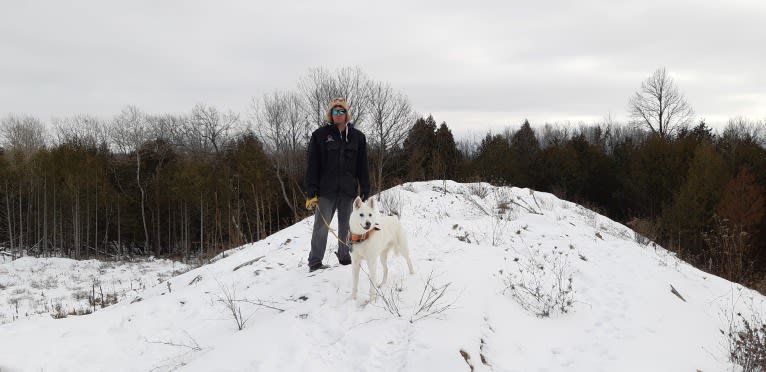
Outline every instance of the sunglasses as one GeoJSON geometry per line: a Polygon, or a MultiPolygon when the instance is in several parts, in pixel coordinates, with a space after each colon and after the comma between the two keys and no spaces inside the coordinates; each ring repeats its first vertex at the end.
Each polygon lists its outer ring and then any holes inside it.
{"type": "Polygon", "coordinates": [[[344,109],[332,109],[332,114],[333,116],[344,115],[346,114],[346,110],[344,109]]]}

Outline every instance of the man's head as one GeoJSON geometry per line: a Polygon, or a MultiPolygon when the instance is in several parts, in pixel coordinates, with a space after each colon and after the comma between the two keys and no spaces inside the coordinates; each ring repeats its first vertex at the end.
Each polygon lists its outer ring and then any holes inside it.
{"type": "Polygon", "coordinates": [[[351,116],[348,104],[344,98],[334,98],[328,105],[327,113],[327,117],[328,121],[336,125],[341,124],[345,124],[351,121],[351,116]]]}

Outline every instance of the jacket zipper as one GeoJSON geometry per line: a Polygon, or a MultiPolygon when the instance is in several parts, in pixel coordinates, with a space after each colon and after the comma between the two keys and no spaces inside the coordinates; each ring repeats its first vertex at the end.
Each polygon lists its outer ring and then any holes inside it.
{"type": "MultiPolygon", "coordinates": [[[[339,171],[343,171],[344,167],[343,166],[343,155],[345,148],[343,138],[342,139],[343,135],[339,129],[339,136],[338,140],[340,144],[339,155],[338,153],[339,160],[338,158],[339,171]]],[[[336,195],[340,197],[341,191],[341,187],[340,182],[338,182],[336,191],[336,195]]]]}

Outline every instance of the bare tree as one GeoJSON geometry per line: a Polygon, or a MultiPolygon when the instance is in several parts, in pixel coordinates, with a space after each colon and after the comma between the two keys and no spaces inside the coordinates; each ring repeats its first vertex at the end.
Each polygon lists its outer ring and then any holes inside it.
{"type": "Polygon", "coordinates": [[[87,146],[93,148],[109,143],[108,129],[106,123],[100,118],[91,115],[83,114],[68,117],[54,118],[52,122],[55,134],[56,141],[60,144],[70,142],[77,142],[87,146]]]}
{"type": "Polygon", "coordinates": [[[38,118],[27,115],[15,115],[11,114],[0,120],[0,136],[2,139],[3,146],[12,151],[18,151],[28,156],[45,146],[45,126],[38,118]]]}
{"type": "Polygon", "coordinates": [[[381,192],[383,185],[383,169],[391,159],[384,154],[393,147],[402,144],[415,120],[415,113],[407,97],[400,93],[394,91],[389,84],[381,82],[371,82],[368,89],[369,93],[369,127],[367,131],[369,142],[374,152],[374,163],[376,189],[381,192]]]}
{"type": "Polygon", "coordinates": [[[152,138],[152,135],[146,115],[134,106],[128,106],[112,120],[110,131],[112,139],[117,149],[125,154],[134,153],[136,158],[136,180],[140,193],[140,199],[141,213],[145,240],[144,245],[144,249],[149,248],[149,234],[146,219],[146,188],[141,179],[141,153],[140,149],[143,144],[152,138]]]}
{"type": "Polygon", "coordinates": [[[649,128],[652,132],[664,137],[671,135],[681,128],[689,125],[693,119],[694,114],[693,110],[675,84],[672,78],[668,76],[665,68],[659,68],[646,80],[642,83],[641,88],[629,101],[629,113],[635,119],[637,124],[649,128]]]}
{"type": "Polygon", "coordinates": [[[32,203],[32,192],[34,181],[32,175],[30,160],[35,153],[45,147],[45,127],[39,119],[26,115],[9,115],[0,121],[0,139],[7,150],[16,155],[8,158],[8,165],[16,170],[17,175],[16,179],[4,177],[3,191],[6,207],[7,232],[12,255],[28,250],[30,246],[29,233],[33,230],[28,217],[31,213],[32,203]]]}
{"type": "Polygon", "coordinates": [[[137,150],[143,142],[148,141],[151,137],[150,129],[145,114],[136,107],[131,105],[126,107],[111,121],[109,129],[109,134],[118,152],[127,154],[137,150]]]}
{"type": "Polygon", "coordinates": [[[333,97],[332,80],[330,73],[326,70],[322,68],[314,68],[309,70],[308,74],[299,80],[299,90],[302,96],[304,116],[306,120],[314,129],[322,126],[327,122],[326,115],[326,106],[333,97]]]}
{"type": "Polygon", "coordinates": [[[304,112],[301,105],[301,97],[296,93],[273,92],[275,93],[263,95],[260,100],[253,99],[251,105],[251,122],[256,128],[255,133],[268,149],[281,189],[285,203],[289,206],[296,220],[299,218],[298,200],[303,200],[300,183],[302,171],[305,167],[305,149],[309,134],[309,122],[304,119],[304,112]]]}
{"type": "Polygon", "coordinates": [[[326,115],[326,106],[333,98],[343,97],[348,101],[353,118],[353,122],[358,128],[363,126],[367,123],[369,108],[369,97],[368,93],[369,79],[360,68],[345,67],[332,73],[322,68],[311,69],[308,74],[299,81],[299,90],[302,97],[305,120],[310,123],[316,128],[322,126],[327,122],[326,115]]]}
{"type": "Polygon", "coordinates": [[[547,123],[543,126],[540,142],[543,148],[550,146],[555,146],[560,145],[571,138],[571,127],[567,125],[563,125],[559,123],[547,123]]]}
{"type": "Polygon", "coordinates": [[[239,116],[232,112],[221,114],[215,107],[202,104],[197,104],[193,109],[190,119],[188,122],[187,133],[193,137],[202,140],[203,151],[210,152],[211,148],[215,154],[220,154],[221,148],[228,137],[231,131],[239,121],[239,116]]]}
{"type": "Polygon", "coordinates": [[[353,116],[352,121],[357,128],[363,128],[368,122],[368,113],[370,108],[369,91],[370,84],[369,79],[363,71],[358,67],[353,68],[348,67],[337,70],[334,77],[336,93],[333,97],[344,97],[348,101],[350,110],[353,116]]]}
{"type": "Polygon", "coordinates": [[[159,115],[151,115],[147,116],[148,125],[153,138],[161,139],[177,148],[183,147],[184,143],[184,135],[183,131],[184,127],[189,120],[188,116],[169,114],[161,114],[159,115]]]}
{"type": "Polygon", "coordinates": [[[764,122],[758,122],[739,116],[741,117],[730,118],[722,134],[722,138],[735,140],[746,143],[759,144],[757,145],[766,146],[766,126],[764,126],[764,122]]]}

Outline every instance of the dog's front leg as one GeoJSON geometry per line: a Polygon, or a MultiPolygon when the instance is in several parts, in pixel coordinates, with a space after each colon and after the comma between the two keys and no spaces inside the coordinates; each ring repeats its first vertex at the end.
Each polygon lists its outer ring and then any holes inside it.
{"type": "Polygon", "coordinates": [[[377,294],[376,289],[376,265],[377,257],[372,259],[368,259],[367,262],[369,271],[370,287],[369,292],[370,302],[374,302],[377,294]]]}
{"type": "Polygon", "coordinates": [[[356,300],[357,296],[358,286],[360,267],[360,259],[359,259],[355,257],[353,258],[352,267],[352,299],[356,300]]]}

